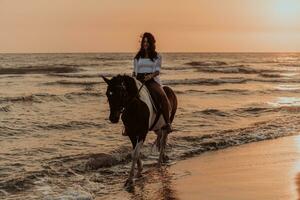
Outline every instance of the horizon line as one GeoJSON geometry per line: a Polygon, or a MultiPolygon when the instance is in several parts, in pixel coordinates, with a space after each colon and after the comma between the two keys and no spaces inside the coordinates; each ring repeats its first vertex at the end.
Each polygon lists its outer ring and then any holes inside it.
{"type": "MultiPolygon", "coordinates": [[[[284,53],[300,53],[300,51],[173,51],[175,52],[169,51],[159,51],[159,53],[221,53],[226,54],[226,53],[230,54],[231,53],[264,53],[279,53],[277,54],[284,53]]],[[[77,51],[79,52],[0,52],[0,54],[101,54],[101,53],[103,54],[108,53],[106,54],[117,53],[137,53],[137,51],[131,52],[133,51],[127,51],[117,52],[119,51],[111,52],[98,52],[94,51],[88,52],[83,52],[77,51]]]]}

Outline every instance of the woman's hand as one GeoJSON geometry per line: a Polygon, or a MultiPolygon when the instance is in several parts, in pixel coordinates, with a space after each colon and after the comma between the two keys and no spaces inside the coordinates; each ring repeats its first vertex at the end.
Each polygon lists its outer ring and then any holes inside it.
{"type": "Polygon", "coordinates": [[[148,81],[153,78],[153,74],[149,74],[145,76],[144,79],[145,82],[148,81]]]}
{"type": "Polygon", "coordinates": [[[153,78],[159,75],[159,71],[156,71],[156,72],[146,75],[144,79],[145,82],[152,79],[153,78]]]}

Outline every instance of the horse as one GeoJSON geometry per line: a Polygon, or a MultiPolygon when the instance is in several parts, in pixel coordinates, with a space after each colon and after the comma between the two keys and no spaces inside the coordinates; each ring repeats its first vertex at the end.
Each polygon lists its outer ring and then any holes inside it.
{"type": "MultiPolygon", "coordinates": [[[[128,178],[125,183],[125,187],[133,184],[133,178],[142,176],[142,171],[143,167],[140,155],[141,149],[146,138],[147,133],[151,130],[157,135],[156,144],[160,152],[159,154],[158,165],[160,166],[166,157],[165,153],[165,149],[168,133],[163,128],[166,123],[159,109],[155,109],[155,107],[148,104],[141,100],[141,93],[147,90],[146,85],[143,89],[144,85],[139,81],[133,77],[125,75],[118,75],[109,79],[102,75],[103,80],[107,83],[106,97],[107,96],[110,109],[109,119],[111,123],[119,123],[120,115],[125,129],[126,135],[129,137],[132,144],[132,163],[128,178]],[[137,163],[137,172],[135,175],[135,167],[137,163]]],[[[177,108],[177,97],[171,88],[167,86],[162,86],[169,100],[171,107],[169,108],[170,112],[170,122],[172,123],[174,119],[177,108]]]]}

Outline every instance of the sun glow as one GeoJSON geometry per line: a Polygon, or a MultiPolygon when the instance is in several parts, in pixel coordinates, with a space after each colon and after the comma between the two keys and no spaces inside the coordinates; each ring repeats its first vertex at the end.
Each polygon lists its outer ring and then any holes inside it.
{"type": "Polygon", "coordinates": [[[273,3],[273,20],[275,20],[276,23],[283,23],[286,25],[296,25],[297,22],[300,18],[300,1],[298,0],[275,0],[273,3]]]}
{"type": "Polygon", "coordinates": [[[28,0],[24,1],[16,0],[0,0],[0,53],[47,52],[135,52],[139,44],[138,40],[141,33],[145,31],[153,32],[157,39],[157,49],[163,52],[240,52],[300,52],[300,0],[228,0],[224,1],[218,0],[192,0],[186,1],[162,0],[143,1],[137,0],[127,1],[117,0],[113,1],[109,0],[58,0],[48,1],[28,0]]]}

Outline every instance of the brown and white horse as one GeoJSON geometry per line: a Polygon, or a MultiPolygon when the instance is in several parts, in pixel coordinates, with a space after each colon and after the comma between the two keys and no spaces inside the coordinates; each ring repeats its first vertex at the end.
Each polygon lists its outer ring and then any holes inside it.
{"type": "MultiPolygon", "coordinates": [[[[125,131],[131,141],[133,149],[132,154],[132,163],[130,172],[127,180],[124,186],[130,186],[133,182],[133,176],[137,177],[141,176],[142,168],[142,162],[140,156],[140,152],[150,127],[157,135],[156,143],[160,151],[158,162],[159,166],[163,161],[165,157],[165,149],[167,138],[167,133],[161,128],[165,125],[165,121],[159,111],[155,112],[154,108],[148,105],[139,98],[140,94],[140,88],[137,87],[137,80],[132,77],[125,75],[119,75],[109,79],[103,76],[102,75],[103,80],[108,84],[106,94],[109,102],[110,112],[109,120],[113,123],[118,123],[121,116],[125,129],[125,131]],[[138,170],[136,176],[134,172],[136,163],[138,170]],[[155,119],[157,120],[150,120],[155,119]],[[149,124],[154,123],[156,124],[149,124]]],[[[171,106],[170,111],[170,120],[173,121],[177,108],[177,97],[171,88],[164,86],[163,88],[167,95],[171,106]]]]}

